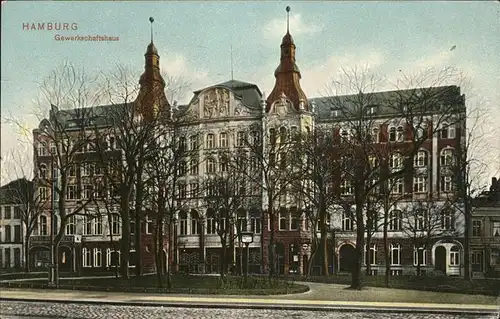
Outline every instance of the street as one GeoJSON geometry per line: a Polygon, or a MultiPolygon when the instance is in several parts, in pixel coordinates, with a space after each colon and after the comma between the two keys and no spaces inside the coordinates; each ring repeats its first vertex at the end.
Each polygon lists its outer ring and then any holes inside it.
{"type": "Polygon", "coordinates": [[[162,318],[189,319],[193,318],[206,319],[235,318],[304,318],[308,319],[325,318],[333,319],[342,318],[355,318],[378,319],[386,318],[407,319],[426,319],[430,317],[437,319],[456,319],[460,318],[473,319],[498,319],[498,316],[472,315],[445,315],[437,313],[423,313],[419,314],[403,313],[387,313],[381,312],[373,313],[342,311],[303,311],[248,309],[203,309],[171,307],[116,306],[57,303],[40,303],[34,302],[0,301],[0,314],[3,319],[21,319],[28,318],[42,319],[55,318],[82,319],[110,319],[114,318],[127,319],[147,319],[162,318]]]}

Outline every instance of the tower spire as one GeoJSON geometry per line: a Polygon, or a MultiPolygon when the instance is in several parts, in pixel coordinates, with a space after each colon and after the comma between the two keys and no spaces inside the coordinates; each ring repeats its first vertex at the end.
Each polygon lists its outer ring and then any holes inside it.
{"type": "Polygon", "coordinates": [[[286,7],[287,17],[287,33],[289,33],[289,13],[291,9],[290,6],[288,6],[286,7]]]}
{"type": "Polygon", "coordinates": [[[153,25],[154,19],[155,18],[151,17],[149,19],[151,26],[151,43],[153,43],[153,25]]]}
{"type": "Polygon", "coordinates": [[[233,53],[232,44],[231,42],[230,50],[231,60],[230,58],[231,64],[231,80],[234,80],[233,71],[233,53]]]}

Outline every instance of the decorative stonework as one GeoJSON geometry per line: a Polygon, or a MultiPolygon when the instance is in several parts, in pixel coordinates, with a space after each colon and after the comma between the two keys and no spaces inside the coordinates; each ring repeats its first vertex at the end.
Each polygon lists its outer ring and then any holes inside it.
{"type": "Polygon", "coordinates": [[[229,112],[230,99],[229,90],[221,88],[215,88],[204,93],[203,103],[204,105],[204,117],[211,118],[221,116],[228,116],[229,112]]]}

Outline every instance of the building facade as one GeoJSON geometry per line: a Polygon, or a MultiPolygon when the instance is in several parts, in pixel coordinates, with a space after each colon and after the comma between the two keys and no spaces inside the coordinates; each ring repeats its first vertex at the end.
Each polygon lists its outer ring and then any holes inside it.
{"type": "Polygon", "coordinates": [[[472,216],[472,223],[470,232],[471,236],[471,263],[473,276],[478,277],[488,276],[491,277],[500,275],[500,183],[497,178],[492,178],[492,183],[489,191],[482,194],[474,200],[474,206],[472,216]]]}
{"type": "MultiPolygon", "coordinates": [[[[202,180],[225,169],[220,150],[252,152],[244,140],[262,139],[262,155],[271,146],[265,137],[296,132],[308,133],[320,129],[331,132],[341,155],[342,141],[349,138],[349,121],[332,101],[353,99],[356,95],[308,98],[300,85],[301,74],[296,59],[296,46],[288,29],[280,45],[280,62],[274,74],[276,80],[272,92],[266,98],[256,84],[232,80],[197,90],[187,105],[171,107],[164,94],[165,83],[160,74],[158,51],[152,42],[148,45],[145,57],[145,71],[141,78],[137,109],[146,117],[158,111],[158,105],[188,113],[191,119],[187,127],[195,133],[184,141],[192,156],[178,182],[178,195],[183,207],[176,216],[174,226],[167,228],[164,244],[165,259],[178,270],[188,272],[220,272],[220,241],[217,230],[217,222],[200,194],[202,180]]],[[[439,106],[452,104],[458,109],[452,121],[440,123],[438,133],[432,131],[432,126],[421,128],[421,147],[412,159],[412,171],[399,179],[393,195],[401,199],[390,204],[389,223],[391,269],[394,275],[415,273],[418,264],[423,271],[459,276],[463,271],[462,216],[449,203],[455,198],[453,156],[461,149],[465,132],[465,121],[460,120],[465,112],[465,98],[456,85],[427,89],[437,98],[432,102],[439,106]],[[417,203],[429,203],[416,220],[427,220],[427,216],[437,215],[431,241],[423,245],[402,228],[409,216],[405,212],[415,210],[417,203]]],[[[245,184],[247,199],[235,218],[238,222],[232,232],[248,231],[254,234],[249,253],[250,272],[268,272],[271,264],[269,250],[271,245],[276,253],[276,268],[279,273],[305,273],[312,263],[313,273],[322,273],[321,263],[312,259],[311,249],[314,226],[305,215],[306,204],[296,202],[288,195],[269,198],[264,181],[245,184]],[[270,205],[275,212],[275,223],[272,231],[269,213],[270,205]]],[[[66,226],[65,236],[61,242],[58,260],[67,270],[92,269],[107,269],[115,265],[122,228],[118,206],[115,202],[113,215],[103,210],[93,219],[76,215],[66,226]],[[116,243],[110,243],[111,233],[116,243]]],[[[366,108],[373,132],[373,144],[380,149],[390,149],[388,169],[394,169],[403,163],[405,147],[413,140],[416,133],[403,116],[407,106],[402,106],[401,113],[391,112],[385,105],[399,97],[424,92],[425,87],[403,91],[377,92],[370,95],[373,100],[366,108]]],[[[327,260],[329,272],[348,272],[352,270],[356,235],[356,228],[352,215],[336,213],[336,207],[331,207],[328,221],[328,237],[327,260]]],[[[35,266],[44,265],[50,252],[50,232],[51,216],[58,216],[53,202],[41,217],[37,233],[30,244],[35,266]]],[[[85,187],[97,173],[85,174],[83,159],[68,184],[67,205],[70,210],[85,198],[85,187]]],[[[365,265],[370,267],[373,274],[384,272],[384,248],[381,228],[375,228],[369,248],[365,247],[365,265]]],[[[146,269],[155,269],[152,248],[152,220],[148,217],[141,221],[142,226],[130,228],[144,237],[140,255],[146,269]]],[[[54,162],[51,143],[44,143],[39,130],[35,130],[35,171],[50,172],[54,162]]],[[[342,199],[352,207],[354,181],[339,175],[332,183],[332,192],[337,192],[342,199]]],[[[227,248],[232,267],[240,268],[245,256],[238,241],[233,241],[227,248]]],[[[439,122],[440,107],[425,115],[431,122],[439,122]]],[[[47,186],[40,182],[38,190],[47,196],[53,196],[47,186]]],[[[108,112],[113,106],[96,107],[96,113],[108,112]]],[[[77,155],[87,159],[92,149],[77,155]]],[[[259,174],[262,165],[249,166],[259,174]]],[[[423,227],[415,229],[422,238],[423,227]]],[[[280,161],[285,154],[275,154],[280,161]]],[[[59,110],[53,109],[53,116],[57,116],[59,110]]],[[[86,209],[102,209],[89,205],[86,209]]]]}

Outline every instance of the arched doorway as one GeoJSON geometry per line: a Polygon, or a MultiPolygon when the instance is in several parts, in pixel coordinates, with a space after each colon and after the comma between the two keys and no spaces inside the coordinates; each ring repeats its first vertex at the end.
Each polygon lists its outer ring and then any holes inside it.
{"type": "Polygon", "coordinates": [[[282,243],[277,243],[275,247],[277,248],[275,248],[277,267],[276,267],[279,274],[284,275],[285,273],[285,245],[282,243]]]}
{"type": "Polygon", "coordinates": [[[435,256],[434,260],[435,266],[435,270],[443,272],[443,274],[446,274],[446,248],[443,246],[439,246],[435,248],[435,256]]]}
{"type": "Polygon", "coordinates": [[[351,272],[354,270],[355,266],[356,258],[355,249],[352,245],[348,244],[343,244],[345,245],[342,245],[339,251],[339,271],[342,272],[351,272]]]}
{"type": "Polygon", "coordinates": [[[58,260],[59,264],[59,270],[62,271],[68,272],[72,271],[73,257],[73,256],[72,252],[70,248],[65,246],[60,246],[58,250],[59,250],[59,256],[58,260]]]}
{"type": "Polygon", "coordinates": [[[29,261],[31,270],[32,269],[42,268],[47,268],[51,263],[51,255],[50,248],[43,246],[37,246],[31,248],[29,253],[30,255],[30,261],[29,261]]]}

